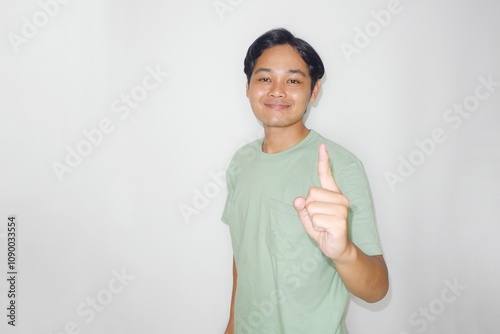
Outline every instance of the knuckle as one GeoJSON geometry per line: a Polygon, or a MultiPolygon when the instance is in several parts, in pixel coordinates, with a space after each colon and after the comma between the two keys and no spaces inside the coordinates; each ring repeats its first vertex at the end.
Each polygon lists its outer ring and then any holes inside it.
{"type": "Polygon", "coordinates": [[[314,214],[314,213],[310,215],[311,220],[314,225],[318,228],[322,227],[324,222],[320,214],[314,214]]]}
{"type": "Polygon", "coordinates": [[[318,187],[311,187],[310,189],[309,187],[308,196],[309,197],[314,197],[314,195],[316,195],[319,189],[318,187]]]}
{"type": "Polygon", "coordinates": [[[307,202],[305,206],[307,211],[311,214],[311,213],[314,209],[315,205],[313,201],[309,201],[311,202],[307,202]]]}

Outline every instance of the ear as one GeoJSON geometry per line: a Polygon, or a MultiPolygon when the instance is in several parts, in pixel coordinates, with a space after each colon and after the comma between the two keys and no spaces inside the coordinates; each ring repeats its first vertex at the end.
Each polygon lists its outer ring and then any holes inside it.
{"type": "Polygon", "coordinates": [[[247,80],[246,85],[246,95],[248,99],[249,96],[249,84],[247,80]]]}
{"type": "Polygon", "coordinates": [[[321,88],[321,84],[320,80],[317,80],[312,91],[310,99],[311,102],[315,101],[319,93],[321,88]]]}

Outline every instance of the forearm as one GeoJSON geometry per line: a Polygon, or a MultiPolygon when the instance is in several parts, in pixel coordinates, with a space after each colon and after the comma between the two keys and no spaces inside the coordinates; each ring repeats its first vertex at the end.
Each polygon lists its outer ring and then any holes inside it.
{"type": "Polygon", "coordinates": [[[231,299],[230,314],[229,321],[225,333],[230,334],[234,333],[234,305],[237,286],[237,275],[238,277],[235,261],[233,257],[233,286],[231,299]]]}
{"type": "Polygon", "coordinates": [[[383,255],[369,256],[362,252],[357,246],[350,242],[348,248],[341,258],[333,261],[339,274],[348,290],[354,295],[370,303],[376,302],[382,299],[387,293],[389,284],[388,279],[388,272],[383,255]]]}
{"type": "Polygon", "coordinates": [[[234,258],[233,259],[233,285],[231,301],[230,316],[231,319],[234,319],[234,305],[236,292],[237,286],[237,279],[238,275],[234,258]]]}

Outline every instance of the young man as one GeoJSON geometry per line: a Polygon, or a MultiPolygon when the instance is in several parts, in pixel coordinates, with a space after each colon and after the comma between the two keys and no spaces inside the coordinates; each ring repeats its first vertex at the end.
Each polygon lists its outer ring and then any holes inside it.
{"type": "Polygon", "coordinates": [[[239,149],[233,158],[227,172],[228,196],[222,219],[230,228],[234,256],[233,267],[233,289],[230,318],[226,333],[245,334],[249,333],[264,334],[290,333],[295,334],[345,334],[344,312],[350,293],[368,302],[376,302],[384,297],[388,289],[388,275],[376,229],[369,187],[362,164],[352,153],[305,127],[303,117],[310,102],[317,98],[324,70],[321,59],[311,46],[284,29],[274,29],[259,37],[249,48],[244,63],[244,70],[247,76],[247,93],[253,112],[263,125],[266,136],[239,149]]]}

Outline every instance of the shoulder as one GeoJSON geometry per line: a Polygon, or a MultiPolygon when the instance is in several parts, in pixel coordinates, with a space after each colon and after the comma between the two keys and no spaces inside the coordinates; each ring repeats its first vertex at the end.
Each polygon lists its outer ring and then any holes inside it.
{"type": "Polygon", "coordinates": [[[253,141],[242,146],[238,149],[237,149],[232,158],[231,163],[232,164],[236,163],[242,160],[248,161],[248,159],[253,158],[255,158],[261,147],[263,139],[261,138],[253,141]]]}
{"type": "Polygon", "coordinates": [[[361,161],[356,155],[346,148],[339,144],[316,133],[317,135],[316,142],[317,140],[317,146],[322,143],[326,145],[329,155],[331,163],[336,170],[341,169],[348,166],[357,165],[362,165],[361,161]]]}
{"type": "Polygon", "coordinates": [[[242,155],[245,155],[249,150],[253,150],[255,151],[260,150],[263,140],[263,138],[259,138],[259,139],[254,140],[244,145],[237,149],[233,157],[233,159],[242,155]]]}
{"type": "Polygon", "coordinates": [[[247,165],[256,159],[262,144],[262,138],[253,141],[244,145],[238,149],[234,154],[231,160],[227,169],[227,177],[236,176],[234,175],[238,174],[242,167],[247,165]]]}
{"type": "Polygon", "coordinates": [[[349,150],[335,142],[327,139],[319,135],[318,138],[321,142],[326,144],[330,159],[330,163],[335,179],[343,194],[347,196],[352,201],[356,201],[356,206],[360,206],[360,203],[365,203],[362,205],[368,205],[371,201],[370,187],[364,166],[360,159],[349,150]]]}

